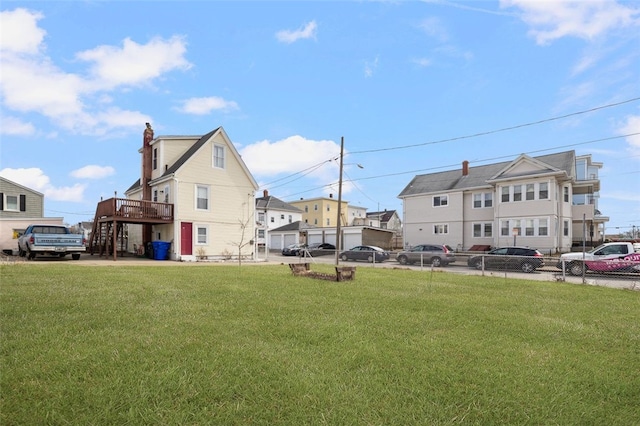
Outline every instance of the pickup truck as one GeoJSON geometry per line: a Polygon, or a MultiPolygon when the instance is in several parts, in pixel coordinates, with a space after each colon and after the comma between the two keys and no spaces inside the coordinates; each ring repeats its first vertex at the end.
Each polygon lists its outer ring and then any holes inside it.
{"type": "Polygon", "coordinates": [[[640,272],[640,258],[633,243],[629,242],[609,242],[601,245],[587,252],[575,252],[562,254],[559,261],[556,266],[559,269],[563,269],[563,264],[566,271],[573,275],[581,275],[588,270],[596,272],[640,272]]]}
{"type": "Polygon", "coordinates": [[[79,260],[81,253],[87,252],[83,235],[79,234],[72,234],[68,228],[62,225],[40,224],[31,224],[26,229],[23,235],[18,238],[18,255],[29,259],[33,259],[37,256],[47,256],[64,257],[68,254],[71,254],[73,260],[79,260]]]}

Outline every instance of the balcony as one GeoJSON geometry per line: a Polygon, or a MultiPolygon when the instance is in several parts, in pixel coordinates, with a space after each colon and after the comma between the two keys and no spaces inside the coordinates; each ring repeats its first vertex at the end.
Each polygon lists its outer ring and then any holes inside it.
{"type": "Polygon", "coordinates": [[[98,222],[114,221],[123,223],[154,224],[162,224],[173,223],[174,217],[174,206],[170,203],[164,203],[141,200],[137,200],[118,198],[112,198],[99,202],[97,207],[95,219],[98,222]]]}

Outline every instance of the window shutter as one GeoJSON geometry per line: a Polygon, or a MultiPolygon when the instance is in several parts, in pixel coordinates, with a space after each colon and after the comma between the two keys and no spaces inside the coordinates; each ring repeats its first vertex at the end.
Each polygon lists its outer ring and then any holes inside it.
{"type": "Polygon", "coordinates": [[[25,212],[26,210],[26,195],[22,194],[20,196],[20,204],[19,208],[21,212],[25,212]]]}
{"type": "Polygon", "coordinates": [[[4,210],[4,193],[0,193],[0,211],[4,210]]]}

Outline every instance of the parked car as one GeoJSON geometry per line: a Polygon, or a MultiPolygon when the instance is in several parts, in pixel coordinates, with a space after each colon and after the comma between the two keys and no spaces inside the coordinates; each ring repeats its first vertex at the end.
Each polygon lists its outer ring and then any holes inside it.
{"type": "Polygon", "coordinates": [[[300,250],[298,255],[303,257],[306,256],[316,257],[330,254],[334,254],[336,248],[333,244],[327,243],[313,243],[300,250]]]}
{"type": "Polygon", "coordinates": [[[446,266],[450,263],[455,262],[456,258],[452,248],[447,245],[437,244],[420,244],[406,251],[402,251],[397,254],[396,259],[401,265],[417,263],[430,264],[435,267],[446,266]]]}
{"type": "Polygon", "coordinates": [[[529,273],[534,271],[539,268],[544,266],[544,262],[543,255],[536,249],[528,247],[515,247],[509,247],[497,248],[482,255],[471,256],[468,260],[468,266],[473,267],[479,270],[483,269],[483,259],[485,269],[504,269],[519,270],[529,273]]]}
{"type": "MultiPolygon", "coordinates": [[[[562,254],[556,266],[559,270],[565,268],[567,272],[573,275],[581,275],[587,270],[591,270],[599,272],[609,272],[622,266],[619,261],[629,255],[638,252],[636,245],[631,242],[609,242],[598,246],[587,252],[574,252],[562,254]]],[[[629,265],[633,270],[635,265],[629,265]]]]}
{"type": "Polygon", "coordinates": [[[298,256],[300,252],[300,250],[305,248],[307,246],[303,244],[292,244],[282,249],[282,252],[281,252],[283,256],[298,256]]]}
{"type": "Polygon", "coordinates": [[[26,229],[23,235],[18,238],[18,252],[19,256],[33,259],[37,256],[43,256],[64,257],[70,253],[73,260],[78,260],[81,254],[86,252],[86,243],[82,234],[73,234],[69,228],[63,225],[43,224],[31,224],[26,229]]]}
{"type": "Polygon", "coordinates": [[[390,258],[390,254],[386,251],[379,247],[375,246],[364,245],[360,245],[352,248],[349,250],[342,251],[339,256],[341,260],[345,261],[350,260],[365,260],[371,263],[376,262],[382,262],[390,258]]]}

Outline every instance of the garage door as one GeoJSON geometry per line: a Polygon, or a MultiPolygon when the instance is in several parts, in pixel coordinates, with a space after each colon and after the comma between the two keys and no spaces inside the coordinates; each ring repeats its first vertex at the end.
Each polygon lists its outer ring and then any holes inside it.
{"type": "Polygon", "coordinates": [[[344,245],[343,249],[349,249],[353,247],[357,246],[361,244],[361,235],[359,234],[345,234],[343,235],[344,241],[344,245]]]}
{"type": "Polygon", "coordinates": [[[284,247],[288,246],[292,244],[296,244],[298,242],[297,239],[297,235],[293,234],[288,234],[284,235],[284,247]]]}

